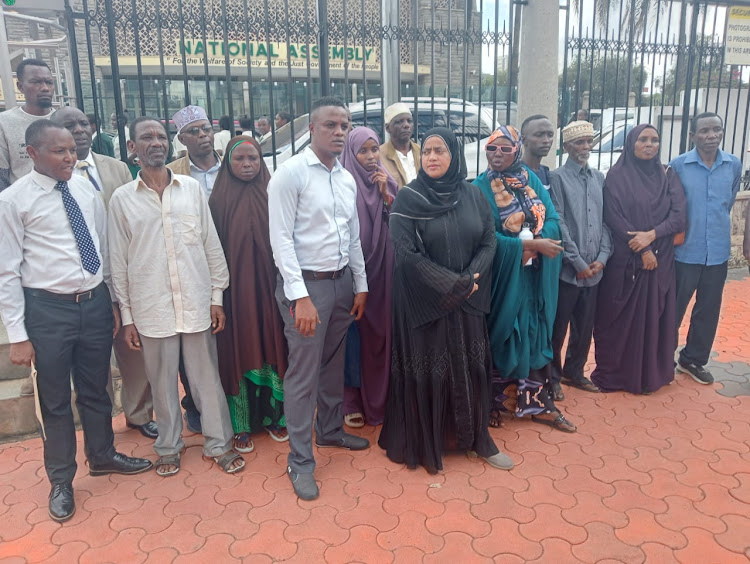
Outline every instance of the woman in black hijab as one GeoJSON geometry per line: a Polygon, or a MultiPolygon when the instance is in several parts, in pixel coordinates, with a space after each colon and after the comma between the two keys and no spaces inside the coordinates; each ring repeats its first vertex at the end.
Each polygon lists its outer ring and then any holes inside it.
{"type": "Polygon", "coordinates": [[[385,419],[379,442],[391,460],[414,468],[421,463],[431,474],[441,470],[443,452],[446,447],[460,449],[481,457],[496,468],[511,469],[513,460],[499,451],[489,434],[490,350],[485,316],[489,310],[491,266],[496,244],[493,221],[488,204],[478,189],[466,182],[460,163],[460,147],[454,134],[446,128],[435,128],[428,131],[422,146],[421,168],[416,179],[399,191],[391,210],[390,233],[395,252],[392,298],[393,324],[392,371],[385,419]]]}

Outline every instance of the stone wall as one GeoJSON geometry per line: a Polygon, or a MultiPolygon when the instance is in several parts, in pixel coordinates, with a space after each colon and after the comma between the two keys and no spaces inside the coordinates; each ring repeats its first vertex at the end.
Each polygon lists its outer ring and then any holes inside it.
{"type": "Polygon", "coordinates": [[[750,191],[741,191],[738,195],[734,206],[732,210],[732,230],[731,237],[732,241],[731,254],[729,268],[746,267],[747,263],[743,255],[743,246],[745,222],[746,215],[750,209],[750,191]]]}

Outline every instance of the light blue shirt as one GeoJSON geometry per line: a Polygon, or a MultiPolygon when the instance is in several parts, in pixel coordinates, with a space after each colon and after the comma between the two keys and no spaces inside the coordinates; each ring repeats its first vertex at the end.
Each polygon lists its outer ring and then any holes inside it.
{"type": "Polygon", "coordinates": [[[217,154],[216,157],[216,164],[206,171],[198,167],[188,158],[190,166],[190,176],[199,182],[201,188],[207,199],[210,198],[217,176],[221,166],[221,160],[217,154]]]}
{"type": "Polygon", "coordinates": [[[684,244],[675,248],[675,260],[684,263],[710,266],[722,264],[730,259],[731,237],[731,210],[740,186],[742,167],[741,161],[732,154],[719,150],[715,161],[710,169],[702,160],[696,148],[675,158],[670,165],[680,177],[686,196],[688,225],[684,244]]]}

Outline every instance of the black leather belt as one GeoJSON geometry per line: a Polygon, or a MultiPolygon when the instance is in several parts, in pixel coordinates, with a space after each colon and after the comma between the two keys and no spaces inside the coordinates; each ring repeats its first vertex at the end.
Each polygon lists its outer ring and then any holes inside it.
{"type": "Polygon", "coordinates": [[[302,275],[303,279],[307,281],[326,280],[333,280],[341,277],[346,270],[348,265],[337,271],[322,272],[310,271],[302,270],[302,275]]]}
{"type": "Polygon", "coordinates": [[[28,288],[24,288],[24,292],[29,295],[36,297],[61,301],[80,303],[86,301],[92,300],[103,285],[103,283],[95,288],[87,291],[73,294],[60,294],[40,289],[28,288]]]}

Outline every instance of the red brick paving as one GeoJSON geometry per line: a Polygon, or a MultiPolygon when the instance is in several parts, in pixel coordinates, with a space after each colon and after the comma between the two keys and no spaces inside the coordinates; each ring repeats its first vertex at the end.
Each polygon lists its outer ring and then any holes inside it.
{"type": "MultiPolygon", "coordinates": [[[[414,563],[525,562],[628,562],[732,563],[749,561],[750,542],[750,396],[727,397],[717,394],[723,385],[701,386],[679,374],[674,384],[647,397],[624,394],[594,395],[568,388],[562,406],[580,430],[572,436],[526,421],[507,421],[504,428],[491,431],[501,447],[518,463],[512,472],[498,471],[456,452],[447,456],[444,473],[432,477],[422,470],[410,471],[389,461],[377,446],[361,453],[319,451],[317,475],[322,497],[310,503],[296,500],[284,472],[286,447],[261,434],[255,438],[256,452],[247,455],[247,471],[235,476],[225,475],[201,459],[200,436],[188,435],[181,473],[163,480],[154,474],[92,478],[85,471],[81,451],[76,486],[77,515],[63,526],[50,521],[45,511],[49,486],[44,476],[39,438],[0,446],[0,562],[122,562],[127,563],[322,562],[414,563]]],[[[715,346],[715,359],[739,385],[749,377],[750,345],[746,324],[750,316],[750,278],[728,282],[723,315],[715,346]]],[[[149,441],[125,426],[122,415],[115,420],[116,442],[120,451],[155,458],[149,441]]],[[[376,442],[378,429],[366,428],[359,433],[376,442]]]]}

